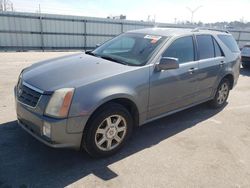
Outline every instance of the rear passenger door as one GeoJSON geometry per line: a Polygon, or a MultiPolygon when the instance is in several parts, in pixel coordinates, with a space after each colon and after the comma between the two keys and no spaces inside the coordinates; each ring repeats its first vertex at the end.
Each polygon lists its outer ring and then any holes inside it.
{"type": "Polygon", "coordinates": [[[219,45],[212,35],[196,35],[197,49],[199,62],[198,60],[199,67],[198,74],[198,88],[197,99],[199,100],[203,100],[207,99],[212,96],[212,93],[218,76],[224,65],[225,59],[224,55],[219,45]]]}

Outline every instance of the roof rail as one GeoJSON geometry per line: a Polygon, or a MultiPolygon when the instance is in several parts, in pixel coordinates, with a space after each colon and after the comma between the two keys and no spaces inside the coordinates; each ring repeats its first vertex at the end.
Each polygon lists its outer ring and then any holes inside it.
{"type": "Polygon", "coordinates": [[[191,31],[194,32],[199,32],[201,30],[217,31],[222,32],[229,33],[229,31],[228,30],[220,29],[212,28],[202,27],[199,27],[195,28],[191,31]]]}

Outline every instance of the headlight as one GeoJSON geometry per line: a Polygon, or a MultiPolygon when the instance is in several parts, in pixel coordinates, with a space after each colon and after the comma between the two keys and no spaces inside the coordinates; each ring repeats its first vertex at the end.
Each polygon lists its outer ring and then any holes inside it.
{"type": "Polygon", "coordinates": [[[59,118],[64,118],[68,116],[69,109],[70,107],[74,92],[74,88],[64,88],[62,89],[56,90],[53,94],[46,108],[45,113],[46,115],[59,118]]]}

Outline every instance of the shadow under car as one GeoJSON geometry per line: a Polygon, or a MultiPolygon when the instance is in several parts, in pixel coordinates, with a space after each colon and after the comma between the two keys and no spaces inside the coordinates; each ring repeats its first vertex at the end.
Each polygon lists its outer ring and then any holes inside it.
{"type": "Polygon", "coordinates": [[[108,168],[109,165],[136,153],[146,148],[152,147],[162,141],[174,135],[194,126],[203,121],[213,116],[223,109],[217,110],[207,108],[205,103],[200,105],[158,120],[154,121],[135,130],[130,140],[123,149],[116,154],[108,158],[98,159],[92,159],[86,154],[87,153],[64,149],[57,149],[49,148],[32,137],[18,126],[17,121],[8,122],[0,125],[0,186],[13,187],[64,187],[90,174],[92,174],[104,180],[110,180],[120,175],[108,168]]]}

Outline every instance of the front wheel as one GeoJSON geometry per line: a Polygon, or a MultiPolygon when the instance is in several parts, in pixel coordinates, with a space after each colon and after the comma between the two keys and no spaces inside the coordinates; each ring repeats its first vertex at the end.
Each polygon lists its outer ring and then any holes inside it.
{"type": "Polygon", "coordinates": [[[119,150],[125,143],[128,139],[131,134],[133,125],[132,117],[131,116],[127,109],[120,105],[115,103],[110,103],[102,108],[101,110],[97,111],[91,119],[84,132],[83,137],[83,145],[85,149],[91,156],[96,157],[105,157],[113,154],[119,150]]]}
{"type": "Polygon", "coordinates": [[[219,85],[219,87],[217,89],[214,99],[209,102],[210,106],[214,108],[220,108],[225,105],[226,102],[229,95],[230,87],[230,83],[227,78],[226,80],[225,78],[224,78],[219,85]]]}

